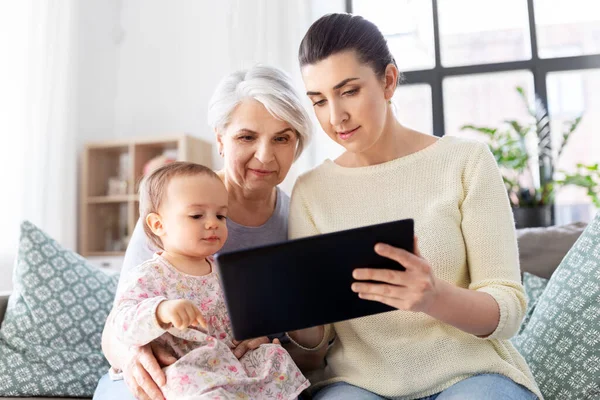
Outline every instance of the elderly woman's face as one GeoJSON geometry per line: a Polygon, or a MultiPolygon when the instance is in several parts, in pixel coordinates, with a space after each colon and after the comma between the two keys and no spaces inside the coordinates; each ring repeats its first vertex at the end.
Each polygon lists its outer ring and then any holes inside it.
{"type": "Polygon", "coordinates": [[[217,140],[220,151],[224,158],[227,179],[232,181],[248,190],[256,190],[272,188],[284,180],[293,162],[297,143],[297,135],[289,124],[273,117],[260,102],[253,100],[245,100],[236,108],[228,125],[222,132],[217,132],[217,140]]]}

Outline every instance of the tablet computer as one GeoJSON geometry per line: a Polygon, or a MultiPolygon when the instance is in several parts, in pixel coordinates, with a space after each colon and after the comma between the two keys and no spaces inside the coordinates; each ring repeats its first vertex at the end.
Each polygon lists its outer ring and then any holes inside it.
{"type": "Polygon", "coordinates": [[[378,255],[374,252],[374,245],[381,242],[413,252],[414,221],[410,219],[396,221],[309,237],[232,252],[217,254],[215,260],[232,326],[235,339],[241,340],[331,323],[393,310],[395,309],[381,303],[361,299],[351,289],[353,269],[361,267],[404,270],[398,263],[378,255]]]}

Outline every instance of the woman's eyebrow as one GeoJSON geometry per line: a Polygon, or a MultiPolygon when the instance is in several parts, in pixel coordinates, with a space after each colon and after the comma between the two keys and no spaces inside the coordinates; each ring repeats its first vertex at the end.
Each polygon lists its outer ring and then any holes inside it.
{"type": "MultiPolygon", "coordinates": [[[[258,134],[258,133],[252,130],[244,128],[237,130],[238,133],[245,132],[243,133],[256,134],[254,135],[258,134]]],[[[288,131],[292,131],[293,132],[292,128],[289,128],[289,127],[279,131],[278,131],[272,134],[274,135],[277,135],[282,134],[288,131]]]]}
{"type": "MultiPolygon", "coordinates": [[[[348,78],[343,80],[334,86],[333,87],[334,90],[336,90],[342,87],[351,81],[357,80],[360,78],[356,77],[352,77],[354,78],[348,78]]],[[[308,96],[313,95],[319,95],[323,94],[321,92],[307,91],[306,93],[308,96]]]]}
{"type": "Polygon", "coordinates": [[[243,133],[256,134],[258,133],[250,129],[244,128],[242,128],[238,130],[237,133],[243,133]]]}

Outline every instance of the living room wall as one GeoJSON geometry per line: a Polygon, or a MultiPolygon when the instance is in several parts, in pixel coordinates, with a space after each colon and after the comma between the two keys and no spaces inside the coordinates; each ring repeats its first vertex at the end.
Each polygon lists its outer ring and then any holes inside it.
{"type": "MultiPolygon", "coordinates": [[[[278,0],[229,0],[225,1],[183,0],[168,3],[160,0],[92,0],[72,2],[74,24],[73,73],[70,79],[74,94],[74,106],[69,117],[76,131],[76,147],[79,154],[87,142],[129,137],[187,133],[213,141],[213,136],[206,124],[206,111],[209,99],[218,81],[226,72],[260,62],[276,65],[289,72],[300,88],[300,74],[296,64],[297,45],[310,23],[325,13],[345,11],[345,0],[289,0],[284,3],[278,0]]],[[[335,151],[334,145],[322,135],[318,136],[284,182],[284,190],[289,191],[297,175],[335,151]]],[[[10,277],[15,253],[0,255],[0,291],[10,290],[12,286],[10,277]]],[[[219,157],[214,152],[214,168],[220,167],[219,157]]],[[[78,218],[75,209],[72,218],[78,218]]]]}
{"type": "MultiPolygon", "coordinates": [[[[344,12],[345,0],[320,1],[314,0],[287,1],[285,5],[277,0],[258,0],[248,1],[230,0],[221,2],[185,0],[174,2],[132,0],[128,1],[110,0],[105,3],[95,2],[81,4],[81,16],[80,61],[81,73],[79,85],[82,109],[80,120],[82,146],[84,141],[183,133],[189,133],[214,142],[214,135],[206,125],[206,111],[210,97],[217,83],[226,72],[252,65],[257,62],[272,64],[288,71],[300,89],[302,83],[296,61],[297,47],[304,33],[312,21],[329,12],[344,12]]],[[[297,174],[313,166],[334,148],[328,142],[318,145],[314,142],[284,184],[284,190],[290,191],[297,174]]],[[[215,169],[220,167],[220,160],[215,150],[213,159],[215,169]]]]}

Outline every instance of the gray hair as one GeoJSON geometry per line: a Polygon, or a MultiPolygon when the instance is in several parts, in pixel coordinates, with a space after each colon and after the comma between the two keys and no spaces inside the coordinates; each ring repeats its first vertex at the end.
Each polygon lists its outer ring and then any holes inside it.
{"type": "Polygon", "coordinates": [[[274,117],[287,123],[296,131],[298,142],[296,150],[295,159],[299,157],[309,141],[312,131],[312,123],[309,116],[292,84],[291,78],[283,71],[274,67],[261,65],[257,65],[249,69],[233,72],[221,80],[214,93],[209,103],[208,114],[208,125],[217,132],[223,130],[231,120],[232,115],[237,106],[245,99],[253,99],[261,103],[274,117]]]}

